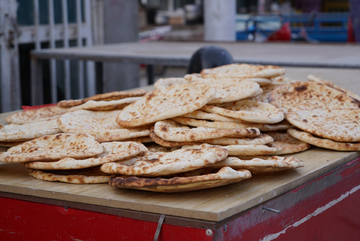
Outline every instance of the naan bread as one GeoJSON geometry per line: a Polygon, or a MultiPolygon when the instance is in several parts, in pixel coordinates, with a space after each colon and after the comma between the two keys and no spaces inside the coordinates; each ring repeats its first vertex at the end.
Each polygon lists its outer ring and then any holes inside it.
{"type": "Polygon", "coordinates": [[[198,110],[192,112],[181,116],[182,117],[190,118],[194,119],[205,120],[217,121],[228,122],[238,122],[242,123],[243,121],[236,119],[223,116],[220,115],[215,113],[210,113],[198,110]]]}
{"type": "Polygon", "coordinates": [[[189,84],[192,82],[183,78],[159,78],[154,84],[154,88],[156,89],[165,88],[175,84],[189,84]]]}
{"type": "Polygon", "coordinates": [[[284,115],[282,111],[274,106],[268,103],[263,103],[255,101],[247,100],[240,100],[240,101],[224,103],[215,105],[207,105],[201,108],[203,111],[215,113],[229,117],[243,120],[243,121],[259,123],[266,123],[271,124],[280,122],[284,119],[284,115]]]}
{"type": "Polygon", "coordinates": [[[105,163],[119,161],[127,159],[135,156],[144,154],[148,152],[147,148],[143,145],[139,143],[133,142],[109,142],[107,143],[103,143],[101,144],[104,150],[101,154],[96,157],[89,158],[85,159],[76,159],[68,157],[61,159],[57,161],[49,162],[41,161],[43,162],[31,162],[21,163],[26,167],[34,169],[49,170],[60,170],[79,169],[102,165],[105,163]]]}
{"type": "Polygon", "coordinates": [[[292,136],[297,139],[315,146],[327,149],[335,150],[340,151],[360,151],[360,143],[356,143],[356,142],[352,143],[348,142],[338,142],[327,139],[316,137],[307,132],[299,131],[295,129],[290,129],[286,131],[292,136]]]}
{"type": "Polygon", "coordinates": [[[277,148],[279,150],[272,155],[281,155],[295,153],[307,150],[311,147],[308,143],[301,141],[295,138],[294,138],[286,132],[267,132],[267,134],[271,136],[274,140],[274,141],[268,144],[268,146],[277,148]]]}
{"type": "Polygon", "coordinates": [[[97,166],[92,168],[83,169],[77,170],[47,170],[47,171],[32,169],[28,169],[30,175],[38,179],[48,181],[56,181],[69,183],[80,184],[89,184],[104,183],[108,183],[111,177],[111,175],[101,172],[97,166]]]}
{"type": "Polygon", "coordinates": [[[118,100],[102,101],[98,101],[90,100],[80,105],[72,107],[68,109],[68,112],[71,112],[79,110],[86,110],[101,111],[120,110],[132,103],[141,98],[142,97],[128,97],[130,98],[126,98],[118,100]]]}
{"type": "Polygon", "coordinates": [[[137,157],[121,162],[103,164],[101,167],[102,171],[107,173],[125,175],[137,175],[156,176],[160,176],[190,171],[198,169],[210,164],[213,164],[226,158],[228,154],[226,149],[218,147],[206,147],[199,149],[181,149],[166,153],[151,153],[148,155],[141,157],[137,157]]]}
{"type": "Polygon", "coordinates": [[[260,94],[262,92],[258,83],[247,79],[238,79],[224,78],[220,81],[216,79],[206,79],[197,81],[192,83],[197,83],[206,84],[216,89],[216,93],[214,98],[207,103],[220,103],[236,101],[242,99],[248,98],[260,94]]]}
{"type": "Polygon", "coordinates": [[[262,145],[273,142],[273,138],[269,135],[265,134],[260,134],[259,136],[252,138],[232,138],[226,137],[213,139],[209,139],[200,141],[201,142],[210,144],[215,145],[262,145]]]}
{"type": "Polygon", "coordinates": [[[286,113],[290,111],[307,110],[320,109],[324,110],[339,109],[347,109],[358,108],[358,107],[354,100],[346,94],[342,92],[327,86],[319,83],[309,82],[295,82],[295,83],[284,85],[279,86],[272,91],[269,96],[269,103],[281,109],[286,113]]]}
{"type": "MultiPolygon", "coordinates": [[[[278,149],[274,147],[270,147],[266,145],[229,145],[225,146],[221,146],[221,148],[226,148],[224,149],[228,150],[228,155],[231,156],[240,156],[238,155],[244,156],[248,156],[267,155],[271,155],[277,151],[278,151],[278,149]]],[[[184,149],[193,149],[211,147],[217,145],[204,144],[200,144],[202,145],[185,145],[181,148],[184,149]]]]}
{"type": "Polygon", "coordinates": [[[169,193],[178,192],[192,191],[211,188],[222,186],[237,182],[251,177],[251,173],[247,170],[235,170],[229,167],[224,167],[219,170],[215,172],[211,172],[211,169],[203,169],[185,173],[174,176],[176,177],[166,178],[160,178],[124,177],[114,177],[109,180],[109,185],[114,187],[123,188],[135,189],[159,192],[165,192],[169,193]]]}
{"type": "Polygon", "coordinates": [[[233,129],[220,129],[199,127],[195,128],[190,128],[186,126],[181,126],[175,122],[170,120],[166,120],[162,121],[156,121],[154,128],[154,132],[161,138],[168,141],[183,142],[193,142],[201,140],[218,138],[226,136],[241,137],[252,137],[257,136],[260,134],[259,130],[255,128],[233,129]]]}
{"type": "Polygon", "coordinates": [[[215,97],[216,90],[213,88],[205,85],[193,84],[186,85],[173,85],[166,88],[161,88],[161,89],[148,92],[144,97],[124,108],[117,117],[116,122],[120,125],[126,127],[133,127],[153,123],[157,121],[166,119],[186,114],[198,109],[199,109],[215,97]]]}
{"type": "Polygon", "coordinates": [[[328,80],[324,80],[320,78],[313,75],[308,75],[308,77],[307,77],[309,81],[314,82],[320,83],[328,86],[335,89],[345,93],[353,99],[357,104],[358,105],[360,105],[360,96],[346,89],[339,86],[328,80]]]}
{"type": "Polygon", "coordinates": [[[115,122],[116,118],[120,111],[95,111],[79,110],[81,111],[72,112],[65,114],[58,118],[57,122],[59,129],[66,133],[86,133],[91,135],[95,137],[97,141],[102,142],[125,140],[132,138],[148,136],[150,132],[147,126],[143,127],[127,129],[120,126],[115,122]]]}
{"type": "Polygon", "coordinates": [[[61,131],[57,125],[56,119],[45,121],[39,122],[35,122],[23,124],[9,124],[4,126],[0,124],[0,141],[7,142],[16,142],[29,140],[48,135],[54,134],[61,133],[61,131]]]}
{"type": "Polygon", "coordinates": [[[235,169],[243,168],[249,170],[253,174],[258,174],[271,172],[275,172],[293,169],[301,167],[304,167],[304,162],[294,157],[269,156],[262,156],[260,157],[249,157],[247,158],[229,157],[222,161],[216,163],[209,166],[209,168],[213,167],[214,168],[220,168],[226,166],[231,167],[235,169]]]}
{"type": "Polygon", "coordinates": [[[329,139],[340,142],[360,142],[360,108],[354,109],[346,109],[324,110],[305,110],[301,111],[291,112],[287,115],[287,119],[292,125],[317,136],[324,138],[329,139]]]}
{"type": "Polygon", "coordinates": [[[45,107],[37,109],[33,109],[25,111],[15,113],[6,117],[6,122],[13,124],[22,124],[34,122],[39,122],[54,119],[55,119],[69,110],[67,108],[63,108],[56,106],[48,106],[50,107],[45,107]]]}
{"type": "Polygon", "coordinates": [[[96,156],[103,152],[103,147],[91,136],[87,134],[65,134],[61,133],[61,134],[50,135],[38,138],[10,148],[5,152],[0,154],[0,162],[19,162],[42,161],[58,160],[66,157],[79,158],[84,158],[96,156]]]}
{"type": "Polygon", "coordinates": [[[133,97],[137,97],[142,96],[147,92],[144,90],[136,90],[134,91],[115,91],[107,93],[102,94],[98,94],[84,99],[74,100],[64,100],[57,103],[57,106],[67,108],[83,104],[90,100],[97,101],[110,101],[123,99],[133,97]]]}
{"type": "Polygon", "coordinates": [[[166,147],[180,147],[184,145],[189,145],[198,144],[194,142],[182,142],[168,141],[163,139],[157,135],[156,134],[154,130],[154,128],[153,126],[150,130],[150,138],[157,144],[166,147]]]}
{"type": "Polygon", "coordinates": [[[26,141],[11,142],[2,142],[1,140],[0,145],[0,147],[12,147],[18,145],[19,145],[25,142],[26,141]]]}
{"type": "Polygon", "coordinates": [[[275,66],[250,65],[248,64],[231,64],[209,69],[203,69],[201,72],[201,76],[204,78],[226,78],[230,77],[230,78],[234,77],[241,78],[270,78],[279,76],[285,74],[285,69],[275,66]]]}

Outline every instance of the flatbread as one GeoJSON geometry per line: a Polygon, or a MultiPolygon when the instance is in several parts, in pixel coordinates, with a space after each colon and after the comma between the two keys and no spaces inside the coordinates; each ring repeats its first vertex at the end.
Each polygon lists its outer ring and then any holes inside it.
{"type": "Polygon", "coordinates": [[[240,101],[224,103],[215,105],[207,105],[201,108],[203,111],[215,113],[229,117],[243,120],[248,122],[261,123],[266,123],[271,124],[280,122],[284,119],[284,115],[282,111],[274,106],[268,103],[263,103],[255,101],[249,100],[240,100],[240,101]]]}
{"type": "Polygon", "coordinates": [[[310,148],[312,146],[307,143],[294,138],[286,132],[267,132],[267,134],[271,136],[274,140],[274,141],[268,144],[268,146],[277,148],[279,150],[272,155],[279,155],[290,154],[299,152],[304,151],[310,148]]]}
{"type": "Polygon", "coordinates": [[[2,142],[1,140],[0,145],[0,147],[11,147],[19,145],[24,143],[26,141],[11,142],[2,142]]]}
{"type": "Polygon", "coordinates": [[[68,110],[67,108],[63,108],[56,106],[48,106],[50,107],[45,107],[37,109],[33,109],[25,111],[18,112],[7,117],[6,118],[6,122],[13,124],[22,124],[34,122],[39,122],[54,119],[67,112],[68,110]]]}
{"type": "Polygon", "coordinates": [[[170,178],[159,178],[123,177],[114,177],[109,180],[109,185],[114,187],[144,190],[158,192],[165,192],[169,193],[178,192],[192,191],[211,188],[222,186],[237,182],[251,177],[251,173],[247,170],[235,170],[229,167],[224,167],[214,173],[211,173],[211,169],[203,170],[198,170],[186,173],[170,178]]]}
{"type": "Polygon", "coordinates": [[[154,130],[154,127],[151,127],[150,132],[150,138],[157,144],[166,147],[180,147],[185,145],[189,145],[198,144],[194,142],[184,142],[168,141],[163,139],[157,135],[156,134],[154,130]]]}
{"type": "Polygon", "coordinates": [[[210,85],[211,87],[216,88],[216,93],[214,98],[207,103],[220,103],[236,101],[242,99],[248,98],[258,94],[261,89],[258,83],[247,79],[223,78],[222,77],[221,81],[214,79],[205,79],[194,82],[194,83],[198,83],[210,85]]]}
{"type": "Polygon", "coordinates": [[[126,98],[143,96],[146,92],[145,90],[136,90],[132,91],[115,91],[107,93],[102,94],[98,94],[87,98],[76,100],[67,100],[59,101],[56,106],[67,108],[83,104],[90,100],[97,101],[107,101],[118,100],[126,98]]]}
{"type": "Polygon", "coordinates": [[[342,92],[327,86],[319,83],[309,82],[296,82],[294,83],[280,86],[274,89],[270,94],[268,99],[271,104],[281,109],[286,113],[290,111],[307,110],[320,109],[324,110],[337,109],[346,109],[358,108],[358,107],[354,100],[346,94],[342,92]]]}
{"type": "Polygon", "coordinates": [[[30,175],[38,179],[48,181],[52,181],[52,182],[56,181],[77,184],[91,184],[104,183],[108,183],[111,177],[111,175],[101,172],[97,166],[92,168],[73,170],[48,170],[46,171],[33,169],[29,168],[28,171],[30,175]]]}
{"type": "Polygon", "coordinates": [[[139,100],[124,108],[117,117],[116,122],[120,125],[126,127],[133,127],[153,123],[157,121],[166,119],[186,114],[198,109],[199,109],[214,98],[216,91],[214,88],[204,85],[194,84],[189,84],[187,85],[174,85],[149,92],[139,100]]]}
{"type": "Polygon", "coordinates": [[[226,136],[247,137],[251,137],[258,136],[261,132],[255,128],[231,129],[224,129],[208,128],[200,127],[194,128],[190,128],[186,126],[181,126],[175,122],[171,120],[165,120],[163,121],[156,121],[154,128],[154,132],[161,138],[168,141],[185,142],[193,142],[201,140],[218,138],[226,136]]]}
{"type": "Polygon", "coordinates": [[[0,162],[19,162],[42,161],[58,160],[66,157],[79,158],[84,158],[96,156],[103,152],[103,147],[91,136],[87,134],[69,134],[59,133],[61,134],[50,135],[38,138],[10,148],[5,152],[0,154],[0,162]]]}
{"type": "Polygon", "coordinates": [[[240,129],[247,128],[258,128],[258,129],[262,128],[265,124],[257,123],[252,123],[234,119],[235,121],[233,122],[215,121],[199,120],[191,118],[183,117],[177,117],[170,119],[172,120],[179,123],[183,125],[187,125],[191,126],[200,127],[214,128],[221,129],[231,129],[236,128],[240,129]]]}
{"type": "Polygon", "coordinates": [[[132,103],[141,98],[142,97],[128,97],[130,98],[126,98],[118,100],[102,101],[98,101],[90,100],[80,105],[75,106],[68,109],[68,112],[71,112],[79,110],[84,110],[103,111],[116,110],[120,110],[132,103]]]}
{"type": "Polygon", "coordinates": [[[295,129],[290,129],[286,131],[292,136],[297,139],[315,146],[323,148],[328,149],[339,151],[360,151],[360,143],[340,142],[338,142],[327,139],[316,137],[307,132],[300,131],[295,129]]]}
{"type": "Polygon", "coordinates": [[[243,123],[243,121],[236,119],[223,116],[220,115],[215,113],[210,113],[199,110],[196,110],[192,112],[181,116],[181,117],[185,117],[190,118],[202,120],[220,121],[225,122],[238,122],[243,123]]]}
{"type": "MultiPolygon", "coordinates": [[[[240,156],[238,155],[244,156],[248,156],[267,155],[271,155],[276,152],[278,151],[278,149],[274,147],[270,147],[266,145],[229,145],[225,146],[221,146],[221,148],[226,148],[224,149],[228,150],[228,155],[231,156],[240,156]]],[[[193,149],[209,147],[217,145],[204,144],[200,144],[202,145],[186,145],[181,148],[184,149],[193,149]]]]}
{"type": "Polygon", "coordinates": [[[67,157],[57,161],[49,162],[31,162],[21,163],[26,167],[34,169],[49,170],[60,170],[79,169],[102,165],[105,163],[119,161],[127,159],[135,156],[144,154],[148,152],[147,148],[143,145],[139,143],[133,142],[109,142],[107,143],[103,143],[101,144],[104,150],[101,154],[96,157],[89,158],[85,159],[76,159],[67,157]]]}
{"type": "Polygon", "coordinates": [[[344,88],[343,88],[328,80],[324,80],[320,78],[313,75],[308,75],[308,77],[307,77],[309,81],[314,82],[321,83],[335,89],[345,93],[349,96],[360,106],[360,96],[344,88]]]}
{"type": "Polygon", "coordinates": [[[328,139],[340,142],[360,142],[360,108],[355,109],[347,109],[325,110],[305,110],[301,111],[291,112],[287,115],[287,119],[293,126],[317,136],[328,139]]]}
{"type": "Polygon", "coordinates": [[[260,134],[259,136],[252,138],[233,138],[225,137],[213,139],[208,139],[200,141],[198,142],[209,143],[207,144],[218,145],[261,145],[273,142],[273,138],[269,135],[265,134],[260,134]]]}
{"type": "Polygon", "coordinates": [[[97,141],[102,142],[125,140],[132,138],[142,137],[149,136],[150,131],[148,126],[128,129],[122,127],[117,124],[115,120],[120,111],[95,111],[82,110],[78,111],[67,113],[58,118],[57,122],[59,129],[66,133],[86,133],[91,135],[95,137],[97,141]]]}
{"type": "Polygon", "coordinates": [[[295,80],[288,77],[282,76],[277,76],[279,77],[275,77],[270,80],[272,80],[272,84],[277,85],[288,84],[300,81],[301,80],[295,80]]]}
{"type": "Polygon", "coordinates": [[[294,157],[270,156],[262,156],[260,157],[250,157],[247,159],[243,159],[236,157],[229,157],[222,161],[216,163],[209,166],[209,168],[213,167],[214,168],[220,168],[226,166],[233,167],[231,168],[237,169],[241,168],[249,170],[253,174],[257,174],[281,171],[295,169],[300,167],[304,167],[303,161],[298,159],[294,157]]]}
{"type": "Polygon", "coordinates": [[[161,78],[157,80],[154,84],[154,88],[157,89],[168,87],[175,84],[189,84],[192,82],[183,78],[177,78],[173,77],[175,78],[161,78]]]}
{"type": "Polygon", "coordinates": [[[7,142],[13,142],[24,141],[33,139],[44,136],[63,132],[57,126],[56,118],[52,120],[22,124],[9,124],[4,126],[0,124],[0,141],[7,142]]]}
{"type": "Polygon", "coordinates": [[[285,69],[277,66],[269,66],[271,65],[265,66],[260,65],[238,64],[228,64],[230,65],[225,65],[217,67],[210,69],[203,69],[200,74],[204,78],[225,78],[230,77],[230,78],[234,77],[241,78],[271,78],[286,74],[285,73],[285,69]]]}
{"type": "Polygon", "coordinates": [[[135,175],[158,176],[168,175],[172,174],[185,172],[195,170],[203,167],[207,165],[215,163],[224,159],[227,157],[228,153],[226,149],[218,147],[205,147],[200,149],[181,149],[166,153],[151,153],[145,156],[132,158],[126,161],[113,163],[106,163],[101,166],[101,171],[108,173],[124,175],[135,175]]]}

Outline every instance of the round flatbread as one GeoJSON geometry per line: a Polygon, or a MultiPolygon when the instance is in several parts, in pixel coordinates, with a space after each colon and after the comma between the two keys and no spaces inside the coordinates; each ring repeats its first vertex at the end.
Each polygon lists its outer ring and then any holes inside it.
{"type": "Polygon", "coordinates": [[[92,168],[73,170],[48,170],[46,171],[33,169],[29,168],[28,171],[30,175],[38,179],[48,181],[52,181],[52,182],[56,181],[68,183],[79,184],[89,184],[108,183],[111,177],[109,174],[101,172],[97,166],[92,168]]]}
{"type": "Polygon", "coordinates": [[[229,117],[243,120],[244,121],[258,123],[266,123],[271,124],[280,122],[284,119],[284,115],[282,111],[274,106],[268,103],[263,103],[255,101],[249,100],[240,100],[240,101],[224,103],[215,105],[207,105],[202,108],[203,111],[215,113],[229,117]]]}
{"type": "Polygon", "coordinates": [[[6,119],[7,122],[13,124],[22,124],[34,122],[38,122],[45,121],[53,119],[55,119],[61,115],[66,113],[69,109],[56,106],[48,106],[50,107],[45,107],[37,109],[33,109],[16,113],[8,116],[6,119]]]}
{"type": "Polygon", "coordinates": [[[217,171],[214,171],[210,169],[203,169],[185,173],[171,178],[152,178],[130,177],[114,177],[110,179],[109,184],[111,186],[121,188],[135,189],[151,191],[158,192],[165,192],[169,193],[178,192],[192,191],[211,188],[222,186],[238,182],[242,180],[247,179],[251,177],[251,173],[247,170],[235,170],[229,167],[224,167],[217,171]]]}
{"type": "Polygon", "coordinates": [[[154,128],[153,126],[150,130],[150,137],[155,143],[164,147],[180,147],[185,145],[189,145],[198,144],[195,142],[184,142],[168,141],[163,139],[157,135],[156,134],[154,130],[154,128]]]}
{"type": "Polygon", "coordinates": [[[302,141],[301,141],[296,138],[294,138],[286,132],[267,132],[267,134],[271,136],[274,140],[274,141],[268,144],[267,145],[271,147],[275,147],[279,150],[272,155],[279,155],[290,154],[299,152],[304,151],[310,148],[312,146],[307,143],[302,141]]]}
{"type": "Polygon", "coordinates": [[[360,96],[346,89],[339,86],[328,80],[324,80],[320,78],[313,75],[308,75],[308,77],[307,77],[309,81],[314,82],[321,83],[335,89],[345,93],[349,96],[360,106],[360,96]]]}
{"type": "Polygon", "coordinates": [[[38,138],[10,148],[5,152],[0,154],[0,162],[19,162],[42,161],[58,160],[66,157],[79,158],[84,158],[96,156],[103,152],[103,148],[100,143],[96,141],[91,135],[85,134],[69,134],[59,133],[61,134],[50,135],[38,138]]]}
{"type": "Polygon", "coordinates": [[[95,137],[98,142],[118,141],[133,138],[149,136],[150,131],[148,126],[127,129],[120,126],[115,122],[116,118],[120,111],[95,111],[82,110],[78,111],[67,113],[58,118],[57,122],[59,129],[66,133],[86,133],[91,135],[95,137]]]}
{"type": "Polygon", "coordinates": [[[240,64],[228,64],[230,65],[225,65],[217,67],[210,69],[203,69],[201,72],[201,76],[204,78],[226,78],[230,77],[230,78],[234,77],[241,78],[270,78],[279,76],[285,74],[285,69],[277,66],[269,66],[271,65],[265,66],[260,65],[240,64]]]}
{"type": "Polygon", "coordinates": [[[252,137],[260,135],[260,131],[255,128],[231,129],[229,129],[203,128],[205,127],[190,128],[186,126],[181,126],[175,122],[170,120],[166,120],[162,121],[156,121],[154,128],[154,132],[161,138],[168,141],[185,142],[191,142],[228,136],[237,137],[252,137]]]}
{"type": "Polygon", "coordinates": [[[297,139],[315,146],[323,148],[328,149],[339,151],[360,151],[360,143],[359,143],[338,142],[327,139],[316,137],[307,132],[300,131],[295,129],[290,129],[286,131],[292,136],[297,139]]]}
{"type": "Polygon", "coordinates": [[[269,103],[281,109],[286,113],[290,111],[307,110],[320,109],[324,110],[337,109],[347,109],[358,108],[358,107],[354,100],[346,94],[340,91],[323,84],[311,82],[297,82],[290,84],[282,85],[272,90],[269,96],[269,103]]]}
{"type": "Polygon", "coordinates": [[[195,170],[203,167],[207,165],[215,163],[224,159],[227,157],[228,153],[226,149],[218,147],[203,147],[205,148],[191,149],[181,149],[166,153],[151,153],[142,157],[137,157],[121,162],[103,164],[101,167],[102,172],[124,175],[135,175],[158,176],[168,175],[172,174],[185,172],[195,170]]]}
{"type": "Polygon", "coordinates": [[[103,143],[101,144],[104,150],[101,154],[96,157],[84,159],[64,158],[57,161],[49,162],[41,161],[43,162],[31,162],[21,163],[26,167],[34,169],[49,170],[60,170],[79,169],[102,165],[105,163],[119,161],[127,159],[135,156],[144,154],[148,152],[147,148],[143,145],[139,143],[133,142],[109,142],[107,143],[103,143]]]}
{"type": "MultiPolygon", "coordinates": [[[[227,150],[229,156],[239,156],[237,155],[246,156],[269,155],[271,155],[279,150],[277,149],[279,148],[271,147],[270,147],[266,145],[228,145],[226,146],[220,146],[223,148],[227,150]]],[[[184,149],[193,149],[211,147],[217,145],[212,145],[208,144],[204,143],[206,144],[196,145],[185,145],[181,148],[184,149]]]]}
{"type": "Polygon", "coordinates": [[[120,110],[132,103],[141,98],[142,97],[128,97],[130,98],[126,98],[118,100],[101,101],[89,100],[84,103],[80,105],[75,106],[68,109],[68,112],[71,112],[79,110],[86,110],[101,111],[120,110]]]}
{"type": "Polygon", "coordinates": [[[286,118],[293,126],[317,136],[328,139],[340,142],[360,142],[360,108],[354,109],[347,109],[325,110],[315,110],[313,111],[307,110],[292,112],[289,113],[286,118]]]}
{"type": "Polygon", "coordinates": [[[86,103],[86,102],[91,100],[96,101],[110,101],[123,99],[133,97],[137,97],[142,96],[147,92],[144,90],[137,90],[133,91],[115,91],[107,93],[99,94],[83,99],[75,100],[64,100],[57,103],[57,106],[67,108],[80,105],[86,103]]]}
{"type": "Polygon", "coordinates": [[[139,100],[124,108],[117,117],[116,121],[119,125],[127,127],[133,127],[153,123],[157,121],[166,119],[186,114],[198,109],[199,109],[214,98],[216,91],[215,89],[206,85],[194,84],[189,84],[187,85],[174,85],[149,92],[139,100]]]}
{"type": "Polygon", "coordinates": [[[9,124],[4,126],[0,124],[0,141],[5,142],[16,142],[29,140],[48,135],[56,134],[62,132],[58,127],[56,119],[51,120],[21,124],[9,124]]]}
{"type": "Polygon", "coordinates": [[[232,138],[226,137],[213,139],[209,139],[201,141],[200,142],[206,143],[214,145],[261,145],[273,142],[273,138],[269,135],[265,134],[260,134],[259,136],[252,138],[232,138]]]}
{"type": "Polygon", "coordinates": [[[222,161],[211,165],[208,167],[220,168],[226,166],[231,167],[235,169],[241,168],[249,170],[253,174],[258,174],[271,172],[275,172],[294,169],[301,167],[304,167],[304,162],[294,157],[267,156],[261,156],[259,157],[249,157],[247,158],[229,157],[222,161]]]}

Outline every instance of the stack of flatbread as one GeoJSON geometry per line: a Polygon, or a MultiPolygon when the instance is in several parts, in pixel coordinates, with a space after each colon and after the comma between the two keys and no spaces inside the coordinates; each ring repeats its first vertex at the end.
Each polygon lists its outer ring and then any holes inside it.
{"type": "Polygon", "coordinates": [[[315,146],[340,151],[360,151],[360,110],[358,106],[359,101],[359,97],[351,92],[337,86],[330,81],[326,81],[314,76],[308,76],[309,82],[297,82],[280,86],[273,90],[269,97],[269,102],[275,106],[283,110],[286,116],[286,120],[290,122],[295,128],[291,128],[287,130],[288,134],[297,139],[315,146]]]}
{"type": "Polygon", "coordinates": [[[198,74],[186,75],[182,78],[159,79],[154,85],[155,89],[151,91],[119,91],[97,95],[79,100],[62,100],[57,105],[18,113],[7,117],[8,125],[0,126],[0,145],[14,146],[0,155],[0,162],[17,162],[28,168],[30,175],[43,180],[73,183],[108,183],[115,187],[147,190],[159,192],[176,192],[191,191],[225,185],[250,178],[254,174],[258,174],[293,169],[304,166],[303,162],[294,157],[281,155],[296,153],[310,148],[309,144],[300,140],[286,131],[293,127],[293,122],[285,118],[286,113],[283,106],[268,101],[269,94],[280,87],[298,82],[283,76],[285,71],[282,67],[239,64],[234,64],[205,70],[198,74]]]}

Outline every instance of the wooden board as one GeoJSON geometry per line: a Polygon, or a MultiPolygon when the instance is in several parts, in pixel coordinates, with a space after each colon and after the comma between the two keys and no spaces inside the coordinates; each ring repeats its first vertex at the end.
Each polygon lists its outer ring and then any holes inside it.
{"type": "MultiPolygon", "coordinates": [[[[310,150],[294,155],[304,161],[306,166],[297,170],[255,177],[232,185],[205,190],[183,193],[167,194],[114,188],[105,184],[89,185],[81,185],[41,181],[28,176],[26,168],[18,164],[0,164],[0,191],[33,196],[102,206],[107,207],[138,211],[211,221],[220,221],[253,207],[291,190],[332,170],[360,156],[360,152],[339,152],[316,148],[311,148],[310,150]]],[[[347,88],[360,95],[360,84],[357,80],[360,70],[308,68],[286,68],[287,72],[286,76],[296,79],[305,80],[308,74],[314,74],[325,79],[328,79],[343,87],[347,88]]],[[[0,124],[6,124],[5,117],[11,113],[0,114],[0,124]]]]}

